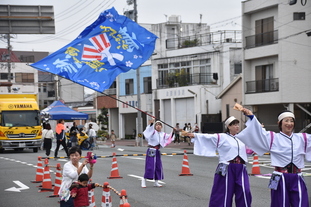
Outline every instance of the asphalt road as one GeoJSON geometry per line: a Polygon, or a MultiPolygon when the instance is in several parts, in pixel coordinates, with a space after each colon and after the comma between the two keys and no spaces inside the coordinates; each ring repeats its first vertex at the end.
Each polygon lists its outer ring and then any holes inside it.
{"type": "MultiPolygon", "coordinates": [[[[117,155],[129,154],[128,155],[145,153],[147,147],[134,147],[134,144],[124,143],[118,142],[116,148],[111,148],[105,144],[94,150],[94,153],[100,156],[106,156],[109,158],[98,158],[94,170],[92,181],[102,184],[107,181],[114,189],[120,192],[123,189],[127,190],[128,200],[132,207],[160,207],[167,206],[171,207],[206,206],[208,205],[210,193],[212,187],[214,172],[218,162],[218,158],[211,158],[196,156],[192,154],[192,147],[184,143],[177,145],[172,144],[160,152],[169,154],[162,157],[165,178],[162,183],[163,187],[159,188],[153,187],[153,181],[147,181],[147,188],[140,188],[140,180],[143,175],[144,167],[144,156],[117,156],[118,172],[122,179],[106,179],[111,176],[112,162],[111,156],[114,151],[117,155]],[[168,155],[174,153],[183,153],[185,149],[188,151],[189,168],[193,176],[179,176],[182,171],[183,155],[168,155]]],[[[1,174],[0,197],[1,206],[8,207],[24,206],[29,207],[43,206],[47,207],[58,206],[58,198],[49,198],[54,192],[38,192],[38,188],[39,184],[29,182],[35,179],[37,160],[37,156],[44,156],[44,150],[34,154],[31,150],[25,150],[22,152],[6,151],[0,155],[0,170],[1,174]]],[[[266,207],[270,206],[270,192],[267,187],[268,183],[268,176],[250,176],[251,188],[253,199],[252,207],[266,207]]],[[[273,170],[269,167],[270,157],[267,155],[259,158],[260,170],[263,175],[271,173],[273,170]]],[[[96,206],[101,206],[102,194],[102,188],[95,188],[95,195],[96,206]]],[[[55,167],[57,163],[63,165],[68,159],[50,159],[50,165],[55,167]]],[[[112,206],[119,206],[120,198],[113,192],[111,192],[112,202],[112,206]]],[[[309,188],[309,200],[311,200],[310,185],[311,187],[311,177],[306,175],[305,179],[309,188]]],[[[54,185],[56,168],[50,168],[52,181],[54,185]]],[[[306,173],[311,173],[311,163],[306,163],[306,173]]],[[[60,151],[59,156],[65,156],[64,151],[60,151]]],[[[250,173],[252,165],[251,163],[247,165],[250,173]]],[[[83,151],[83,155],[86,155],[86,151],[83,151]]],[[[248,161],[252,162],[252,158],[248,161]]]]}

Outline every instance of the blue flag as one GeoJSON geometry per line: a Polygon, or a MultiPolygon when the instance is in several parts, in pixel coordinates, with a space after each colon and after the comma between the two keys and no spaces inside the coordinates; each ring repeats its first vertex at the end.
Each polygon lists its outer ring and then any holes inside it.
{"type": "Polygon", "coordinates": [[[91,25],[84,29],[78,37],[70,43],[64,47],[41,60],[30,65],[39,70],[52,73],[58,75],[99,92],[103,92],[104,90],[109,88],[117,76],[121,73],[127,72],[131,69],[136,69],[142,65],[153,53],[157,36],[147,30],[125,16],[119,15],[115,9],[112,8],[101,13],[98,19],[91,25]]]}

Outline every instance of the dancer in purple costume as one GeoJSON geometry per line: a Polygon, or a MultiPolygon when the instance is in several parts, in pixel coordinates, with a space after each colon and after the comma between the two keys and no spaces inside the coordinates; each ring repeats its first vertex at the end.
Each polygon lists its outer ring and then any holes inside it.
{"type": "Polygon", "coordinates": [[[192,133],[187,133],[188,136],[192,138],[192,142],[194,142],[194,154],[197,155],[211,157],[215,157],[217,150],[219,157],[219,163],[215,173],[214,182],[210,198],[209,207],[232,207],[233,197],[235,194],[235,204],[239,207],[250,207],[252,199],[246,165],[247,160],[246,147],[243,142],[236,138],[240,128],[239,126],[239,122],[235,117],[231,116],[225,121],[226,133],[214,134],[192,133]]]}
{"type": "Polygon", "coordinates": [[[311,134],[301,133],[294,133],[295,123],[295,117],[293,113],[289,111],[285,111],[279,114],[278,119],[278,125],[281,132],[277,133],[271,131],[267,131],[263,128],[261,126],[257,119],[249,109],[243,108],[242,112],[250,118],[246,123],[247,128],[236,136],[260,155],[270,151],[271,161],[271,165],[275,167],[269,183],[269,187],[271,190],[271,207],[309,207],[307,187],[305,182],[302,176],[301,169],[304,168],[304,160],[311,161],[311,134]]]}
{"type": "Polygon", "coordinates": [[[145,138],[148,143],[148,148],[146,153],[145,170],[144,179],[142,179],[141,186],[142,188],[146,188],[146,179],[155,180],[154,186],[157,187],[161,187],[163,186],[158,183],[158,180],[163,180],[164,178],[161,157],[160,148],[163,148],[169,144],[174,140],[174,134],[173,132],[169,134],[166,133],[161,131],[163,126],[162,122],[158,121],[156,121],[154,125],[154,120],[152,119],[153,120],[149,120],[149,125],[148,125],[143,133],[145,138]]]}

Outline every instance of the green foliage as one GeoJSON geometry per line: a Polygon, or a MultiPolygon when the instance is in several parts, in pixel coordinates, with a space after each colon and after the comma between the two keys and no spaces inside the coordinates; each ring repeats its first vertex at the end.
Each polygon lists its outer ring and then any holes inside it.
{"type": "Polygon", "coordinates": [[[104,137],[108,138],[108,134],[109,135],[107,131],[103,130],[98,130],[97,135],[99,137],[104,137]]]}
{"type": "Polygon", "coordinates": [[[189,85],[190,81],[190,75],[187,73],[186,69],[182,68],[180,71],[176,70],[173,71],[175,72],[170,72],[168,75],[167,81],[167,85],[169,85],[169,87],[180,87],[189,85]]]}
{"type": "Polygon", "coordinates": [[[108,129],[108,108],[107,110],[104,106],[101,110],[101,112],[98,116],[97,119],[99,122],[101,126],[101,130],[107,131],[108,129]]]}
{"type": "Polygon", "coordinates": [[[185,47],[193,47],[198,45],[199,41],[198,39],[195,39],[191,40],[185,40],[182,44],[183,49],[185,47]]]}

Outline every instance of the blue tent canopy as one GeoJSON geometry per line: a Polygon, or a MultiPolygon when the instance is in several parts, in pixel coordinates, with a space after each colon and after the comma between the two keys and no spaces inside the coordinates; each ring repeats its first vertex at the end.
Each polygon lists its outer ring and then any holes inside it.
{"type": "Polygon", "coordinates": [[[47,119],[54,120],[64,119],[67,120],[87,120],[88,118],[88,114],[78,112],[68,107],[60,101],[54,101],[53,103],[46,108],[41,111],[41,115],[46,117],[46,116],[50,117],[47,119]]]}

